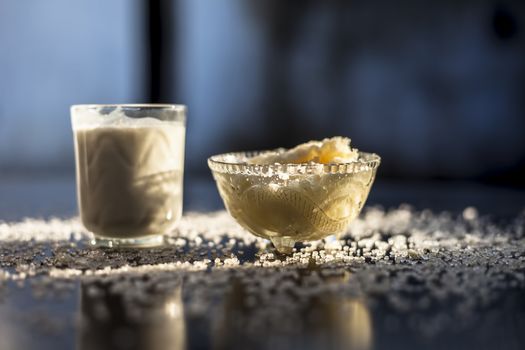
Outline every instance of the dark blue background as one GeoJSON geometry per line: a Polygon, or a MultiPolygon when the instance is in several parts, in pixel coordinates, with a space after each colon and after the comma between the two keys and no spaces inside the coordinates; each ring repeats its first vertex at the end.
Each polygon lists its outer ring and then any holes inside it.
{"type": "Polygon", "coordinates": [[[0,0],[0,175],[53,173],[72,174],[74,168],[72,138],[69,119],[69,105],[79,103],[171,102],[188,104],[187,174],[209,176],[205,161],[210,154],[226,151],[291,146],[300,142],[336,135],[349,136],[357,148],[378,153],[384,158],[379,174],[383,178],[422,179],[461,179],[522,186],[525,169],[525,3],[521,1],[268,1],[134,1],[0,0]],[[162,25],[151,30],[152,8],[160,11],[162,25]]]}

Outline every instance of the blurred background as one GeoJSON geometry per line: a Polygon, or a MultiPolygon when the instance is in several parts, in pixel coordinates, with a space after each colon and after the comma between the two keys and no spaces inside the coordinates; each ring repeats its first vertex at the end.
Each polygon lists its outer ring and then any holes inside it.
{"type": "Polygon", "coordinates": [[[73,145],[68,106],[83,103],[182,103],[188,106],[186,177],[211,179],[206,163],[207,156],[224,151],[268,149],[336,135],[349,136],[358,149],[379,153],[384,159],[378,176],[384,180],[457,180],[524,188],[525,164],[525,2],[520,0],[339,1],[153,0],[71,1],[65,0],[0,0],[0,177],[56,175],[74,177],[73,145]]]}

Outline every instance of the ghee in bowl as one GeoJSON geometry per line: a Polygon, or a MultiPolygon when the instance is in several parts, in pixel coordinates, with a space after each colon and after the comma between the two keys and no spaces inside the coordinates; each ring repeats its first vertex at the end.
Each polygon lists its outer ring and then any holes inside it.
{"type": "Polygon", "coordinates": [[[291,252],[296,242],[317,240],[333,234],[337,235],[346,231],[348,225],[360,212],[366,200],[381,159],[377,154],[361,152],[350,147],[350,140],[341,136],[321,141],[311,141],[288,150],[280,149],[272,151],[227,153],[213,156],[208,159],[208,164],[211,170],[226,208],[239,224],[255,235],[271,240],[277,250],[283,253],[291,252]]]}

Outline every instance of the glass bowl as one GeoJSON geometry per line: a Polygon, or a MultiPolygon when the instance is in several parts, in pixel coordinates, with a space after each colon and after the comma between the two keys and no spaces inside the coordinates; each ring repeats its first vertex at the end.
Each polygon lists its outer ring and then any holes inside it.
{"type": "Polygon", "coordinates": [[[372,153],[359,152],[359,156],[356,161],[345,163],[322,164],[316,163],[292,164],[248,164],[247,159],[271,151],[245,152],[221,154],[210,157],[207,161],[227,210],[238,223],[256,236],[271,240],[276,249],[282,253],[291,253],[296,242],[319,240],[333,234],[338,235],[345,232],[350,222],[358,216],[367,198],[380,162],[380,157],[372,153]]]}

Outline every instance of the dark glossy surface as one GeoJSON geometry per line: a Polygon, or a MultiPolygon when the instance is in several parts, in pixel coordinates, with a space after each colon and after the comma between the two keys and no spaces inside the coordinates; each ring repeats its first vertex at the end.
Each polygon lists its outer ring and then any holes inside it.
{"type": "MultiPolygon", "coordinates": [[[[380,268],[365,263],[346,267],[335,275],[325,274],[334,267],[312,265],[293,269],[292,286],[311,292],[311,297],[300,303],[293,302],[301,295],[289,294],[290,302],[279,306],[272,299],[254,304],[251,299],[263,300],[267,294],[246,281],[247,273],[240,267],[229,270],[226,282],[222,281],[220,270],[160,275],[152,282],[145,273],[126,278],[126,290],[114,291],[114,282],[95,278],[69,283],[63,288],[52,288],[53,294],[35,298],[32,282],[18,283],[11,281],[0,287],[0,349],[104,349],[108,348],[199,349],[299,349],[523,349],[525,345],[525,289],[519,285],[511,288],[505,282],[489,303],[477,303],[467,318],[458,318],[456,298],[450,296],[417,312],[403,312],[388,303],[388,295],[374,293],[370,289],[359,295],[330,293],[324,290],[315,291],[315,286],[309,284],[313,275],[319,275],[324,283],[343,288],[362,270],[376,271],[380,268]],[[187,302],[198,294],[204,295],[206,309],[197,312],[195,303],[187,302]],[[146,292],[148,299],[134,298],[133,288],[146,292]],[[272,315],[272,309],[282,310],[272,315]],[[256,326],[265,324],[259,332],[256,326]],[[202,284],[200,279],[211,280],[202,284]]],[[[490,214],[496,219],[512,218],[525,208],[525,191],[464,183],[378,183],[373,188],[368,204],[380,204],[388,207],[407,202],[419,209],[429,208],[435,211],[448,210],[459,213],[467,206],[476,206],[482,214],[490,214]]],[[[74,181],[69,178],[45,178],[37,181],[11,178],[0,181],[0,220],[17,221],[24,217],[51,216],[67,217],[76,214],[74,181]]],[[[77,267],[97,259],[98,267],[147,264],[149,258],[158,262],[190,261],[197,256],[220,254],[212,251],[204,245],[195,251],[160,249],[149,251],[121,251],[117,253],[95,250],[81,245],[75,248],[43,242],[40,248],[47,258],[44,263],[60,267],[62,251],[78,259],[71,264],[77,267]]],[[[212,181],[187,181],[185,192],[185,210],[190,211],[209,211],[223,208],[212,181]]],[[[261,252],[255,246],[235,247],[230,253],[246,264],[253,262],[261,252]]],[[[20,255],[21,262],[34,258],[3,244],[3,252],[20,255]]],[[[523,238],[518,244],[514,258],[524,263],[523,238]]],[[[426,289],[407,296],[407,300],[421,301],[426,289]]],[[[281,270],[277,283],[288,283],[281,270]]],[[[405,280],[417,290],[419,280],[405,280]]],[[[271,279],[275,272],[269,268],[264,279],[271,279]]],[[[12,267],[2,266],[3,271],[11,271],[12,267]]]]}

